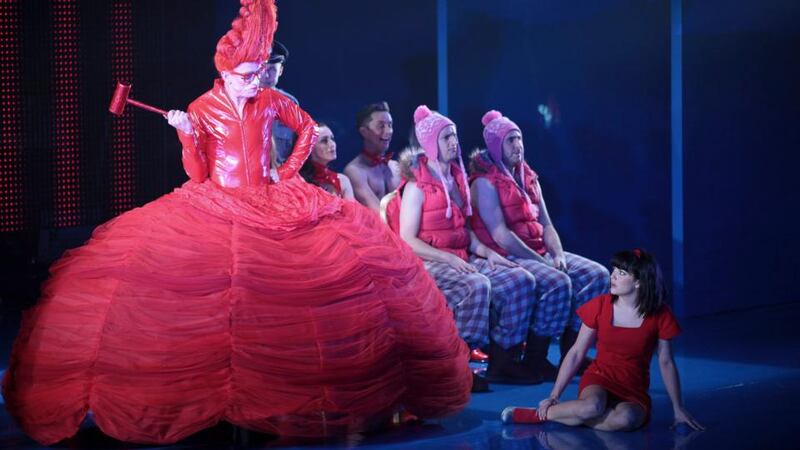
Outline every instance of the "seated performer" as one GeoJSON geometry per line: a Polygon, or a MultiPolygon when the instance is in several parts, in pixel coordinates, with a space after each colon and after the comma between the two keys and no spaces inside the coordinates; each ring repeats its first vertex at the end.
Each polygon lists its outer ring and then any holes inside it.
{"type": "Polygon", "coordinates": [[[98,227],[86,245],[70,251],[54,265],[38,305],[24,319],[3,384],[5,406],[24,432],[43,444],[52,444],[74,435],[89,410],[100,430],[119,440],[142,443],[169,444],[224,420],[246,429],[287,436],[320,437],[361,431],[392,417],[400,408],[422,419],[457,413],[468,403],[471,383],[467,346],[460,340],[448,305],[417,257],[369,209],[326,193],[296,176],[317,138],[315,122],[291,100],[271,88],[258,92],[259,64],[267,58],[277,22],[273,0],[243,0],[239,16],[219,42],[214,60],[220,76],[211,89],[189,105],[188,112],[169,111],[168,122],[179,130],[184,167],[191,180],[173,192],[98,227]],[[271,182],[269,136],[276,118],[299,135],[292,154],[278,170],[279,182],[271,182]]]}
{"type": "Polygon", "coordinates": [[[330,128],[326,124],[318,123],[319,135],[317,142],[312,150],[310,158],[306,161],[300,171],[301,176],[308,182],[314,184],[331,193],[347,200],[354,200],[353,190],[349,179],[346,175],[337,173],[328,168],[328,164],[337,159],[336,146],[336,141],[330,128]]]}
{"type": "Polygon", "coordinates": [[[549,397],[540,402],[538,408],[508,407],[500,414],[504,423],[537,423],[549,420],[572,426],[585,425],[602,431],[627,431],[636,429],[647,423],[650,417],[651,400],[647,392],[650,384],[649,369],[654,350],[658,350],[658,363],[665,386],[673,405],[675,425],[683,423],[695,431],[704,429],[686,410],[682,403],[679,378],[671,350],[671,340],[681,331],[669,307],[664,304],[665,290],[660,270],[653,256],[639,249],[617,253],[610,263],[613,268],[609,293],[596,297],[579,308],[577,312],[583,323],[575,344],[571,347],[560,368],[557,380],[549,397]],[[592,362],[580,379],[578,400],[559,403],[559,399],[570,380],[576,374],[587,351],[596,341],[598,358],[592,362]]]}
{"type": "MultiPolygon", "coordinates": [[[[559,236],[549,216],[537,174],[525,163],[522,133],[516,124],[496,111],[490,111],[483,116],[483,136],[488,150],[475,152],[471,158],[471,191],[477,214],[472,215],[471,224],[480,242],[518,264],[535,276],[537,305],[528,338],[523,363],[548,380],[553,381],[558,370],[546,359],[551,337],[561,335],[561,353],[563,357],[575,341],[581,322],[574,312],[575,308],[607,290],[609,272],[601,265],[588,259],[563,250],[559,236]]],[[[583,365],[581,371],[588,365],[588,359],[583,365]]]]}
{"type": "MultiPolygon", "coordinates": [[[[463,167],[455,124],[448,118],[420,105],[414,115],[417,136],[423,151],[407,151],[402,158],[403,181],[396,194],[386,207],[387,221],[423,260],[426,268],[444,294],[455,316],[459,333],[471,348],[488,348],[489,360],[486,376],[491,383],[534,384],[543,381],[516,361],[516,356],[526,335],[534,299],[535,279],[528,272],[479,242],[467,226],[467,219],[471,211],[466,175],[463,167]]],[[[487,389],[483,381],[476,378],[475,392],[487,389]]]]}
{"type": "Polygon", "coordinates": [[[373,210],[376,214],[380,212],[380,199],[398,187],[400,178],[397,162],[392,160],[393,153],[387,153],[393,134],[393,123],[388,104],[383,102],[368,105],[358,112],[356,116],[356,124],[363,141],[363,147],[361,153],[348,163],[344,171],[353,184],[354,194],[357,201],[373,210]]]}

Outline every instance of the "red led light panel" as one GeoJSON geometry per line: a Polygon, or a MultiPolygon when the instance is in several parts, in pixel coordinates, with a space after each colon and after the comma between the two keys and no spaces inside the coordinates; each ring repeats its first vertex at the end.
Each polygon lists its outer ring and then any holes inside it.
{"type": "Polygon", "coordinates": [[[54,185],[54,226],[59,228],[79,225],[81,221],[80,212],[81,208],[80,177],[81,170],[80,149],[80,107],[79,94],[80,90],[79,45],[79,13],[77,0],[52,0],[53,35],[53,60],[54,116],[54,185]]]}
{"type": "MultiPolygon", "coordinates": [[[[112,166],[111,207],[112,213],[116,215],[135,207],[135,181],[134,134],[134,117],[132,109],[128,108],[122,116],[112,118],[112,138],[111,142],[112,166]]],[[[113,0],[111,8],[110,22],[111,32],[111,59],[112,81],[110,92],[112,92],[117,81],[132,83],[133,79],[133,55],[134,33],[133,27],[132,0],[113,0]]]]}
{"type": "Polygon", "coordinates": [[[21,67],[20,20],[19,2],[15,1],[0,0],[0,124],[2,131],[0,138],[0,232],[21,231],[24,226],[24,213],[22,195],[22,167],[23,161],[22,106],[20,85],[21,67]]]}

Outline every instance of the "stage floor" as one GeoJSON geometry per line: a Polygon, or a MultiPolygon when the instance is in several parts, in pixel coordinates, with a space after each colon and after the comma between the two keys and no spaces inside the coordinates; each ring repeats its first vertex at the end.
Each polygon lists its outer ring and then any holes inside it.
{"type": "MultiPolygon", "coordinates": [[[[398,426],[379,434],[355,435],[339,441],[316,442],[286,441],[255,433],[236,434],[230,426],[224,424],[171,446],[140,446],[121,443],[105,437],[88,422],[75,438],[58,445],[62,448],[114,449],[120,448],[218,449],[255,448],[307,449],[312,448],[425,449],[673,449],[793,448],[793,431],[799,426],[797,407],[800,402],[800,303],[683,320],[684,333],[675,341],[676,360],[681,374],[686,407],[708,430],[681,437],[668,429],[672,419],[670,403],[655,364],[651,367],[652,381],[653,414],[651,423],[642,430],[625,433],[607,433],[552,424],[517,426],[502,426],[498,413],[507,405],[533,405],[550,392],[551,383],[527,387],[494,385],[491,393],[474,395],[467,409],[460,414],[443,420],[398,426]]],[[[0,448],[29,449],[44,448],[21,433],[4,409],[0,407],[0,448]]],[[[18,326],[19,312],[1,312],[0,370],[5,369],[12,340],[18,326]]],[[[576,397],[577,377],[562,398],[576,397]]],[[[556,346],[551,346],[550,359],[556,361],[556,346]]]]}

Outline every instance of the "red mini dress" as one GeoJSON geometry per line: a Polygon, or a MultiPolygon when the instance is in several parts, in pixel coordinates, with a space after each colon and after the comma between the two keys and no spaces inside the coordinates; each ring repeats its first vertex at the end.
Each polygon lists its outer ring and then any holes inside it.
{"type": "Polygon", "coordinates": [[[650,362],[659,339],[669,340],[680,333],[680,328],[668,305],[662,305],[656,313],[646,316],[640,327],[634,328],[618,327],[613,325],[613,312],[612,295],[604,294],[589,301],[578,309],[577,313],[585,325],[597,331],[597,357],[585,372],[580,381],[579,392],[591,385],[599,385],[621,401],[637,403],[642,406],[649,418],[651,407],[651,400],[648,392],[650,381],[649,370],[650,362]]]}

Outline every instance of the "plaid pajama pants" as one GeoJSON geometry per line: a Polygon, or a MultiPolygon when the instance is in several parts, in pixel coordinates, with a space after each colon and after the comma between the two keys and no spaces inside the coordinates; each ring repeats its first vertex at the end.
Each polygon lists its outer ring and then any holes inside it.
{"type": "MultiPolygon", "coordinates": [[[[567,269],[566,273],[556,269],[552,266],[532,260],[512,256],[508,258],[520,265],[535,276],[537,306],[533,314],[532,331],[538,336],[560,336],[567,325],[576,331],[580,329],[581,321],[575,311],[579,307],[593,298],[607,292],[609,287],[609,271],[599,263],[565,251],[567,269]]],[[[551,263],[552,259],[548,253],[545,257],[551,263]]]]}
{"type": "Polygon", "coordinates": [[[445,297],[450,308],[454,313],[456,325],[460,335],[472,349],[489,344],[489,337],[503,348],[509,348],[526,340],[533,305],[535,286],[535,279],[529,272],[522,268],[495,267],[492,271],[485,259],[473,257],[470,262],[479,272],[466,274],[458,272],[446,263],[428,261],[424,262],[426,268],[445,297]]]}

